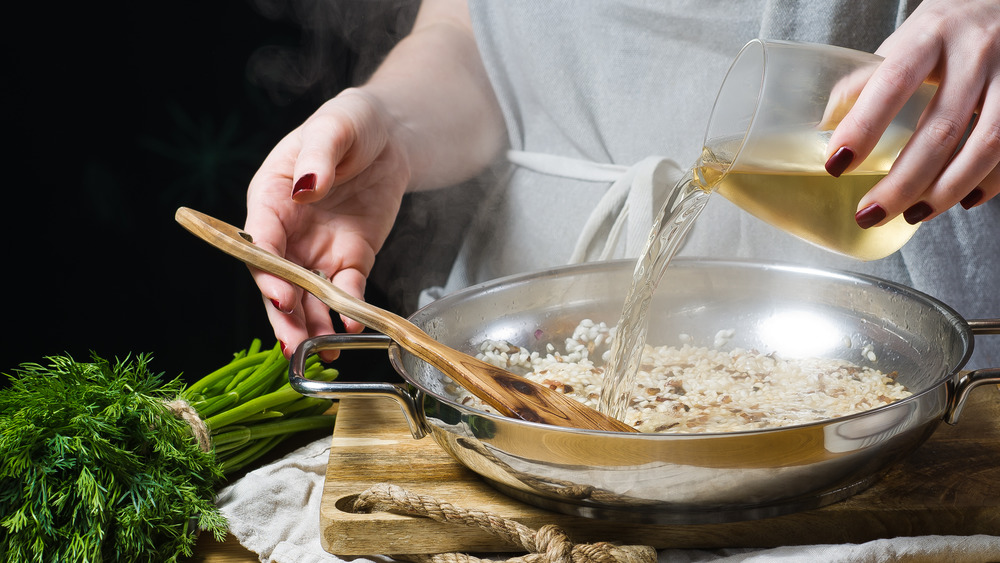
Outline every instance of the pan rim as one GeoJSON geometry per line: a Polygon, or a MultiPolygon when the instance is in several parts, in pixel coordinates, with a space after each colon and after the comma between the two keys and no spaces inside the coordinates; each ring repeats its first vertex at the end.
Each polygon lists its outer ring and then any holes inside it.
{"type": "MultiPolygon", "coordinates": [[[[951,307],[935,297],[914,288],[876,276],[840,269],[805,266],[789,262],[689,257],[678,257],[673,260],[668,270],[678,267],[773,270],[844,282],[860,283],[886,291],[896,292],[939,312],[945,320],[956,329],[964,351],[951,368],[924,389],[913,392],[910,396],[885,405],[839,417],[769,428],[719,432],[677,433],[630,433],[561,427],[506,417],[457,402],[451,398],[436,393],[406,371],[404,364],[404,351],[394,342],[390,344],[388,351],[391,364],[402,377],[426,396],[445,403],[460,411],[470,411],[497,424],[527,425],[551,432],[579,433],[597,435],[608,434],[635,440],[699,440],[744,437],[794,430],[824,427],[870,416],[893,409],[902,408],[928,394],[938,392],[941,386],[956,377],[972,356],[974,343],[973,332],[967,320],[951,307]]],[[[616,259],[555,267],[505,276],[470,286],[447,295],[418,309],[407,319],[419,325],[421,318],[432,314],[439,308],[457,304],[474,297],[478,298],[492,290],[537,282],[542,278],[563,276],[570,272],[582,274],[635,265],[633,259],[616,259]]]]}

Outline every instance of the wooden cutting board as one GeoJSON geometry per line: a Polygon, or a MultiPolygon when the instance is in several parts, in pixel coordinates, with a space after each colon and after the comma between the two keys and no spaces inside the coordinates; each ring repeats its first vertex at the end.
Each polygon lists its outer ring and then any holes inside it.
{"type": "Polygon", "coordinates": [[[890,537],[939,534],[944,535],[1000,534],[1000,396],[991,385],[974,391],[957,426],[941,425],[932,437],[907,459],[897,465],[878,483],[849,499],[815,510],[755,521],[705,525],[636,525],[564,515],[532,507],[502,495],[444,452],[431,438],[414,440],[398,407],[389,399],[345,399],[340,404],[320,512],[321,540],[325,550],[338,555],[413,554],[456,552],[510,552],[519,550],[480,529],[385,512],[353,513],[349,507],[357,495],[377,483],[390,483],[413,493],[445,501],[459,508],[483,511],[537,529],[546,524],[558,525],[577,543],[610,541],[664,548],[774,547],[784,545],[861,542],[890,537]]]}

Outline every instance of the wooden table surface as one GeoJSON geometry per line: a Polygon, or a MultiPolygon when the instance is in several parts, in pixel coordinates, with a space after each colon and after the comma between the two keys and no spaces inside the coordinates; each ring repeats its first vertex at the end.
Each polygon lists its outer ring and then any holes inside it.
{"type": "Polygon", "coordinates": [[[259,561],[258,556],[240,545],[234,536],[230,536],[223,542],[218,542],[210,534],[203,534],[197,543],[194,556],[187,561],[191,563],[250,563],[259,561]]]}

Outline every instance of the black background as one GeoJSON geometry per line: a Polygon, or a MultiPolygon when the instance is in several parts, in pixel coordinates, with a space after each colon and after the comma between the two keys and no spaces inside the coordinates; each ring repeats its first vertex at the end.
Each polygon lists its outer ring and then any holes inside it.
{"type": "MultiPolygon", "coordinates": [[[[0,369],[5,374],[23,362],[42,362],[45,356],[66,353],[83,360],[93,352],[105,358],[151,352],[154,370],[191,380],[221,365],[257,336],[268,346],[275,344],[259,295],[244,266],[186,232],[172,218],[177,206],[189,206],[241,226],[245,213],[245,188],[255,170],[275,143],[329,97],[370,71],[388,45],[408,29],[414,3],[396,0],[346,0],[339,7],[278,2],[268,6],[252,0],[173,0],[113,4],[91,3],[35,3],[5,10],[2,128],[6,143],[3,171],[6,326],[0,369]],[[377,35],[349,31],[363,27],[377,35]]],[[[367,298],[377,304],[386,298],[370,284],[367,298]]]]}

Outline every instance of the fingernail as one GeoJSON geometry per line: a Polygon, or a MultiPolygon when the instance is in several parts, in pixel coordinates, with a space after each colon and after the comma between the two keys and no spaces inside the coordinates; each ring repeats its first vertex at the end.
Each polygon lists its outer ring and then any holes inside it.
{"type": "Polygon", "coordinates": [[[852,150],[846,147],[841,147],[831,156],[825,164],[825,168],[828,173],[834,177],[839,177],[851,164],[855,156],[852,150]]]}
{"type": "Polygon", "coordinates": [[[280,312],[286,314],[291,314],[293,311],[293,309],[286,309],[282,307],[280,302],[276,299],[270,299],[270,302],[273,307],[280,312]]]}
{"type": "Polygon", "coordinates": [[[980,187],[976,187],[964,198],[960,201],[960,205],[967,210],[971,208],[977,204],[981,201],[984,195],[983,191],[980,187]]]}
{"type": "Polygon", "coordinates": [[[925,202],[921,201],[904,211],[903,216],[907,223],[914,225],[920,222],[933,213],[933,208],[925,202]]]}
{"type": "Polygon", "coordinates": [[[316,175],[312,173],[308,173],[299,178],[299,180],[295,182],[292,192],[293,197],[300,192],[307,191],[311,191],[315,190],[316,184],[316,175]]]}
{"type": "Polygon", "coordinates": [[[868,206],[856,213],[855,218],[857,224],[863,229],[867,229],[876,225],[886,217],[886,213],[884,210],[879,204],[875,203],[868,206]]]}
{"type": "Polygon", "coordinates": [[[282,354],[286,354],[287,350],[286,346],[284,342],[279,340],[279,344],[282,354]]]}

